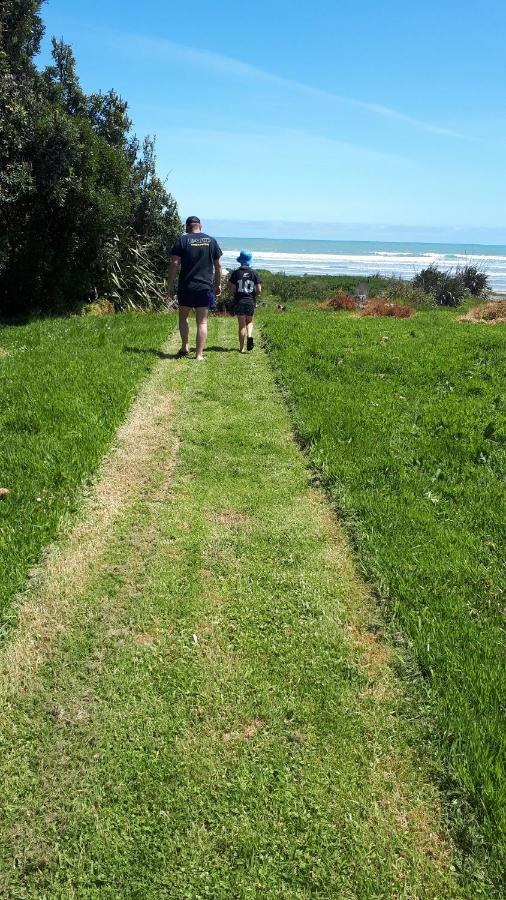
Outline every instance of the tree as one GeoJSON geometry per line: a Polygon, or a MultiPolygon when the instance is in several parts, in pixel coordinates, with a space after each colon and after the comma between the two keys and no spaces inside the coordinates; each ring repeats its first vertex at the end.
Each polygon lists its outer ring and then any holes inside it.
{"type": "Polygon", "coordinates": [[[61,311],[111,288],[111,260],[121,269],[122,260],[132,260],[132,248],[142,244],[144,265],[150,266],[154,277],[163,271],[168,246],[180,225],[176,203],[157,176],[153,138],[146,139],[141,147],[132,133],[127,103],[114,91],[86,95],[79,82],[72,48],[62,40],[52,39],[53,63],[40,74],[33,64],[43,30],[39,14],[41,1],[4,0],[5,16],[0,37],[0,191],[0,310],[12,314],[39,311],[61,311]]]}

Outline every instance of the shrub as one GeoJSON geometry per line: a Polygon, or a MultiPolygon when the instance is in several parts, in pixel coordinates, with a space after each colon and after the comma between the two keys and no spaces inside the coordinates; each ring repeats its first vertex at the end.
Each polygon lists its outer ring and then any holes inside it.
{"type": "Polygon", "coordinates": [[[493,302],[481,304],[470,309],[466,315],[461,317],[460,321],[482,322],[499,324],[506,323],[506,301],[493,301],[493,302]]]}
{"type": "Polygon", "coordinates": [[[344,291],[338,291],[335,296],[328,299],[322,303],[317,305],[322,309],[333,310],[338,311],[342,310],[351,311],[357,308],[357,301],[344,291]]]}
{"type": "Polygon", "coordinates": [[[433,306],[432,298],[411,280],[405,280],[401,278],[392,278],[384,293],[385,298],[392,302],[408,304],[410,306],[418,308],[425,308],[433,306]]]}
{"type": "Polygon", "coordinates": [[[460,278],[464,286],[469,293],[474,296],[482,296],[489,287],[489,280],[486,274],[476,266],[472,265],[467,265],[456,270],[456,277],[460,278]]]}
{"type": "Polygon", "coordinates": [[[421,270],[413,279],[413,285],[424,293],[434,295],[437,291],[442,279],[446,273],[443,272],[434,265],[431,265],[426,268],[421,270]]]}
{"type": "Polygon", "coordinates": [[[468,266],[456,270],[455,275],[450,271],[439,270],[436,265],[431,265],[417,274],[413,280],[414,287],[426,294],[431,295],[434,306],[459,307],[464,301],[466,294],[475,292],[482,293],[488,285],[488,277],[474,266],[468,266]]]}
{"type": "Polygon", "coordinates": [[[351,296],[360,284],[367,284],[370,294],[376,295],[385,289],[388,283],[389,279],[378,275],[365,277],[361,276],[337,275],[288,275],[284,273],[273,273],[263,270],[262,275],[264,292],[271,294],[281,303],[304,300],[324,302],[328,297],[339,291],[343,291],[351,296]]]}
{"type": "Polygon", "coordinates": [[[467,291],[462,281],[459,277],[451,275],[449,272],[442,272],[436,289],[432,294],[434,299],[435,305],[455,308],[462,304],[466,296],[467,291]]]}
{"type": "Polygon", "coordinates": [[[382,298],[371,298],[366,304],[361,314],[363,316],[372,316],[376,317],[385,316],[392,317],[398,319],[403,319],[411,317],[416,311],[411,307],[405,304],[390,302],[382,298]]]}
{"type": "Polygon", "coordinates": [[[121,240],[117,237],[109,246],[109,274],[111,285],[109,296],[117,310],[138,310],[155,311],[166,310],[170,305],[167,288],[166,280],[160,277],[153,263],[150,245],[139,243],[135,235],[131,235],[131,242],[126,248],[121,246],[121,240]]]}

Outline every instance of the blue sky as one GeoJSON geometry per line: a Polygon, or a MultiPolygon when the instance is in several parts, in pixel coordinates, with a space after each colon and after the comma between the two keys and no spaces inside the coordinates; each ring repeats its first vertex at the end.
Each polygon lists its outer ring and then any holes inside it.
{"type": "Polygon", "coordinates": [[[506,5],[503,0],[484,0],[478,8],[468,0],[428,0],[424,4],[371,0],[322,0],[296,8],[292,0],[258,0],[253,4],[225,2],[169,3],[161,0],[48,0],[42,11],[47,30],[41,62],[47,61],[50,35],[63,36],[74,48],[83,87],[89,91],[113,87],[128,100],[136,134],[156,133],[159,171],[178,200],[182,214],[195,213],[224,233],[235,234],[245,221],[251,236],[268,232],[271,220],[293,223],[291,236],[358,236],[356,228],[339,223],[366,223],[357,231],[366,240],[379,236],[401,239],[425,233],[437,240],[506,241],[506,110],[504,92],[506,81],[506,5]]]}

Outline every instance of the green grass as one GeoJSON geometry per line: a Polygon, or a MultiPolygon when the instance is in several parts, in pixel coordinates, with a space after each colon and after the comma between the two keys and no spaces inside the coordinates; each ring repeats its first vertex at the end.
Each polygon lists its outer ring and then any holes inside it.
{"type": "MultiPolygon", "coordinates": [[[[392,674],[371,605],[354,575],[340,531],[310,479],[305,460],[293,440],[289,416],[277,393],[266,356],[260,349],[249,355],[209,351],[205,362],[164,360],[155,375],[174,404],[173,419],[159,424],[159,446],[149,448],[134,496],[102,544],[45,653],[36,648],[39,666],[35,680],[26,679],[25,667],[31,665],[30,619],[23,619],[20,651],[13,637],[14,672],[0,685],[3,801],[0,885],[7,897],[45,899],[129,898],[187,900],[243,898],[428,898],[490,896],[479,882],[459,884],[452,853],[442,837],[434,791],[424,780],[423,762],[410,755],[398,684],[392,674]],[[351,636],[365,647],[365,660],[351,636]]],[[[236,350],[236,323],[223,319],[211,322],[210,346],[236,350]]]]}
{"type": "Polygon", "coordinates": [[[492,870],[499,873],[505,860],[506,838],[505,720],[504,589],[505,580],[504,481],[506,448],[505,373],[505,328],[460,325],[449,312],[422,312],[409,321],[358,318],[313,310],[295,309],[283,315],[268,314],[264,321],[265,336],[278,377],[288,394],[298,435],[348,523],[366,576],[376,587],[393,624],[416,657],[421,699],[430,721],[430,739],[442,765],[441,779],[447,787],[463,842],[471,842],[477,854],[482,840],[492,857],[492,870]],[[478,826],[462,803],[465,796],[472,798],[478,826]]]}
{"type": "Polygon", "coordinates": [[[99,463],[138,388],[139,382],[156,360],[156,352],[140,352],[159,349],[169,329],[168,317],[123,315],[116,317],[41,320],[20,326],[0,327],[0,486],[11,492],[0,503],[0,618],[6,615],[10,597],[24,586],[28,569],[39,561],[42,548],[54,539],[63,523],[74,514],[83,484],[99,463]]]}

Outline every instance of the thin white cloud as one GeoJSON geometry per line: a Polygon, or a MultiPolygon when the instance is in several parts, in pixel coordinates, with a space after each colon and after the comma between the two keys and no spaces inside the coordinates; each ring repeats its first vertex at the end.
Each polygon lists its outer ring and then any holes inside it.
{"type": "Polygon", "coordinates": [[[329,102],[344,105],[399,122],[419,130],[444,137],[471,142],[476,142],[475,138],[457,131],[413,117],[388,106],[355,99],[331,92],[291,79],[284,77],[229,56],[192,47],[168,40],[141,35],[124,33],[115,35],[115,43],[123,48],[137,53],[144,52],[150,57],[157,56],[179,62],[185,66],[197,66],[206,70],[230,76],[277,86],[329,102]]]}
{"type": "MultiPolygon", "coordinates": [[[[246,131],[242,130],[240,134],[229,129],[194,128],[181,126],[171,126],[166,135],[171,138],[177,137],[181,140],[194,141],[200,145],[210,141],[216,142],[220,141],[226,146],[233,146],[236,150],[239,140],[244,147],[254,146],[257,152],[261,146],[265,147],[268,151],[279,150],[280,145],[286,149],[295,146],[299,149],[304,146],[310,152],[316,149],[347,152],[362,158],[377,161],[391,162],[412,167],[417,163],[410,159],[397,154],[379,151],[349,142],[316,134],[302,129],[282,129],[270,128],[268,132],[253,130],[246,131]]],[[[163,128],[157,130],[158,137],[163,137],[165,132],[163,128]]]]}

